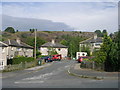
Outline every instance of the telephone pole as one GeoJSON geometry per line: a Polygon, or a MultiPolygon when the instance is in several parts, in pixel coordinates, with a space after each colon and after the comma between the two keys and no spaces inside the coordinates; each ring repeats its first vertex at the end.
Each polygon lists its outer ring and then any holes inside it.
{"type": "Polygon", "coordinates": [[[35,46],[34,51],[34,57],[36,60],[36,37],[37,37],[36,33],[37,29],[35,29],[34,33],[35,31],[35,43],[34,41],[35,45],[34,48],[35,46]]]}

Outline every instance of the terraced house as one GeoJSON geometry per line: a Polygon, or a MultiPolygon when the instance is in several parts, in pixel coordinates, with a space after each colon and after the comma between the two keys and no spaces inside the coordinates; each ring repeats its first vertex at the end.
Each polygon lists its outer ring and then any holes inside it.
{"type": "MultiPolygon", "coordinates": [[[[7,46],[8,44],[7,48],[8,52],[7,50],[7,60],[9,60],[15,57],[16,56],[20,56],[29,57],[33,57],[33,47],[29,45],[22,42],[21,41],[18,37],[16,40],[12,40],[8,39],[9,40],[2,42],[5,43],[7,46]]],[[[9,64],[8,62],[7,64],[9,64]]]]}

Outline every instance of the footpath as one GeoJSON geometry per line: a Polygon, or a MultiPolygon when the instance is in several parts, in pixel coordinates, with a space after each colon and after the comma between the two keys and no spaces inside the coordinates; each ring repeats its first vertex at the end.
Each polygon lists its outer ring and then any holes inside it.
{"type": "Polygon", "coordinates": [[[4,72],[0,73],[0,79],[3,78],[8,78],[17,76],[22,75],[33,73],[38,71],[39,70],[49,66],[53,64],[51,63],[47,63],[41,66],[38,66],[26,69],[22,70],[18,70],[9,72],[4,72]]]}
{"type": "Polygon", "coordinates": [[[89,69],[86,69],[80,68],[80,63],[75,63],[77,64],[72,65],[68,71],[69,74],[75,76],[83,78],[90,78],[99,80],[104,79],[110,79],[108,78],[113,79],[118,79],[119,75],[118,72],[109,72],[101,71],[97,71],[89,69]]]}

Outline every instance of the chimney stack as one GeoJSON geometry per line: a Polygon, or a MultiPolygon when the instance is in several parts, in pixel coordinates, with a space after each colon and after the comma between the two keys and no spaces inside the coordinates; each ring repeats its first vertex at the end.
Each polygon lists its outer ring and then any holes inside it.
{"type": "Polygon", "coordinates": [[[53,38],[52,40],[52,44],[55,44],[55,40],[53,38]]]}
{"type": "Polygon", "coordinates": [[[16,41],[19,45],[21,41],[20,42],[20,38],[17,38],[16,41]]]}
{"type": "Polygon", "coordinates": [[[94,39],[97,39],[97,34],[94,34],[94,39]]]}

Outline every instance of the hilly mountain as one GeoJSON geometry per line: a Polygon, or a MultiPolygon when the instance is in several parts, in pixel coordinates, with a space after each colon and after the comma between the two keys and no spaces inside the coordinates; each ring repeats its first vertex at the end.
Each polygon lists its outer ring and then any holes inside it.
{"type": "Polygon", "coordinates": [[[34,28],[39,30],[39,31],[43,30],[41,31],[50,31],[48,30],[53,31],[63,31],[61,30],[71,31],[74,29],[64,23],[60,22],[54,22],[50,20],[41,19],[27,18],[11,17],[13,16],[2,15],[2,29],[4,30],[8,27],[12,27],[16,29],[16,30],[23,31],[27,31],[25,30],[29,31],[27,30],[34,28]]]}

